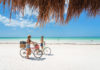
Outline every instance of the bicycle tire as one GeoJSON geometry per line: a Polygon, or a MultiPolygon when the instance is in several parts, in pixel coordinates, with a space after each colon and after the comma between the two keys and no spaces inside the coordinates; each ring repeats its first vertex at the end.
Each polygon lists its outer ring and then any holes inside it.
{"type": "Polygon", "coordinates": [[[41,58],[43,54],[44,53],[40,50],[34,50],[33,56],[34,54],[35,58],[41,58]]]}
{"type": "Polygon", "coordinates": [[[24,58],[26,58],[26,53],[27,53],[26,49],[21,49],[20,52],[20,56],[24,58]]]}
{"type": "Polygon", "coordinates": [[[51,49],[49,47],[45,47],[43,51],[44,54],[46,55],[50,55],[51,53],[51,49]]]}

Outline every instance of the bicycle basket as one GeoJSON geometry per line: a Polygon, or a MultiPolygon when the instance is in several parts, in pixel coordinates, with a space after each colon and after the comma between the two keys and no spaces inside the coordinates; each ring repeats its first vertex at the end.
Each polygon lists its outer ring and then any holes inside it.
{"type": "Polygon", "coordinates": [[[26,41],[20,41],[20,48],[26,48],[26,41]]]}

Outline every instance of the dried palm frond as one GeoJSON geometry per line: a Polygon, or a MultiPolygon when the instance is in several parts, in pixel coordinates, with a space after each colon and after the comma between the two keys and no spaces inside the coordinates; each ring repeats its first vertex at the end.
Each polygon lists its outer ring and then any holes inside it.
{"type": "Polygon", "coordinates": [[[83,10],[87,11],[90,16],[97,16],[95,15],[100,14],[100,0],[69,0],[69,4],[68,9],[66,21],[67,23],[73,16],[75,16],[73,17],[80,16],[80,14],[81,14],[83,10]]]}
{"type": "Polygon", "coordinates": [[[3,3],[5,9],[5,5],[8,4],[8,6],[9,6],[11,10],[10,15],[11,16],[12,11],[15,12],[17,11],[22,12],[23,16],[24,14],[24,10],[26,5],[29,5],[29,8],[33,8],[37,9],[38,7],[39,11],[38,19],[37,24],[38,22],[42,23],[39,25],[44,25],[44,23],[47,23],[47,20],[48,22],[52,14],[52,18],[54,18],[56,22],[60,20],[60,23],[64,23],[64,12],[65,11],[63,10],[67,10],[66,19],[66,23],[68,23],[69,19],[70,21],[73,16],[76,17],[81,15],[79,14],[81,14],[83,10],[87,11],[89,15],[93,16],[97,16],[95,15],[100,14],[100,0],[69,0],[68,7],[68,9],[65,8],[65,9],[64,8],[65,4],[65,0],[0,0],[0,3],[3,3]]]}

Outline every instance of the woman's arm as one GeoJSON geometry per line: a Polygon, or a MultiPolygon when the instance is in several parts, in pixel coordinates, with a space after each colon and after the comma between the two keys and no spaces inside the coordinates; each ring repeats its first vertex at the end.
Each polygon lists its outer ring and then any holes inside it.
{"type": "Polygon", "coordinates": [[[27,39],[26,43],[29,43],[29,40],[27,39]]]}
{"type": "Polygon", "coordinates": [[[34,44],[33,40],[32,42],[31,40],[31,44],[34,44]]]}

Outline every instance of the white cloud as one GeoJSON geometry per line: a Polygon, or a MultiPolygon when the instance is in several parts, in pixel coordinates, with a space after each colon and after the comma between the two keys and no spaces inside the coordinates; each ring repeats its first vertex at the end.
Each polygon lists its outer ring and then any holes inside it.
{"type": "Polygon", "coordinates": [[[37,17],[38,16],[38,9],[34,9],[33,8],[31,10],[28,5],[26,5],[25,9],[24,9],[24,16],[22,14],[20,11],[19,14],[16,14],[16,18],[14,19],[12,17],[11,22],[10,19],[4,16],[3,16],[0,14],[0,22],[3,23],[5,26],[9,26],[9,27],[21,27],[21,28],[27,27],[27,28],[36,28],[36,27],[39,27],[39,25],[36,25],[37,21],[34,21],[29,18],[29,17],[34,16],[37,17]],[[26,17],[26,18],[23,17],[26,17]],[[27,18],[27,19],[26,19],[27,18]]]}
{"type": "Polygon", "coordinates": [[[50,20],[49,23],[55,23],[55,19],[54,18],[50,20]]]}
{"type": "MultiPolygon", "coordinates": [[[[30,17],[31,16],[36,16],[37,18],[38,14],[38,10],[39,11],[37,7],[37,9],[31,8],[29,8],[29,5],[26,5],[24,11],[24,16],[30,17]]],[[[19,18],[22,18],[23,16],[21,12],[17,15],[15,15],[19,18]]]]}
{"type": "Polygon", "coordinates": [[[66,6],[69,2],[69,0],[65,0],[65,1],[66,6]]]}
{"type": "Polygon", "coordinates": [[[30,15],[38,16],[38,7],[37,9],[31,8],[30,9],[28,5],[27,4],[24,10],[24,15],[32,16],[30,15]]]}
{"type": "MultiPolygon", "coordinates": [[[[65,0],[65,4],[64,9],[65,7],[64,11],[64,15],[68,14],[67,13],[68,6],[69,0],[65,0]]],[[[50,19],[49,23],[55,23],[55,19],[53,17],[53,20],[51,16],[50,19]]]]}
{"type": "Polygon", "coordinates": [[[11,22],[10,19],[4,16],[0,15],[0,22],[4,24],[5,26],[16,27],[22,27],[20,28],[29,27],[27,28],[31,27],[29,28],[35,28],[39,26],[38,24],[36,27],[36,22],[31,21],[27,19],[21,19],[19,20],[15,19],[11,19],[11,22]]]}
{"type": "MultiPolygon", "coordinates": [[[[30,9],[28,5],[26,5],[25,9],[24,9],[24,17],[26,17],[27,19],[23,18],[23,16],[22,13],[20,11],[19,14],[16,15],[16,19],[13,19],[12,17],[11,22],[10,22],[10,19],[4,16],[0,15],[0,22],[3,23],[5,26],[9,26],[9,27],[21,27],[21,28],[27,27],[27,28],[35,28],[38,27],[39,25],[36,26],[36,23],[37,21],[32,21],[32,20],[31,21],[29,17],[33,16],[37,18],[39,9],[37,8],[37,9],[32,8],[30,9]],[[28,18],[29,18],[29,19],[28,18]]],[[[64,11],[64,14],[67,14],[67,5],[68,5],[68,3],[67,0],[65,0],[65,11],[64,11]]],[[[50,21],[48,23],[55,23],[55,19],[54,18],[53,19],[50,17],[50,21]]],[[[68,0],[69,1],[69,0],[68,0]]]]}
{"type": "Polygon", "coordinates": [[[65,0],[65,8],[64,13],[66,16],[68,7],[69,1],[70,0],[65,0]]]}
{"type": "MultiPolygon", "coordinates": [[[[33,16],[37,17],[39,12],[38,13],[39,9],[37,8],[38,9],[30,8],[29,9],[29,5],[26,5],[25,9],[24,10],[24,16],[31,17],[29,16],[33,16]]],[[[64,15],[68,14],[67,13],[68,4],[69,0],[65,0],[65,6],[64,15]]],[[[21,20],[23,20],[22,16],[23,18],[23,16],[21,12],[20,11],[19,17],[17,14],[17,17],[21,20]]],[[[47,22],[50,23],[54,23],[55,21],[55,19],[50,17],[51,21],[47,22]]]]}

